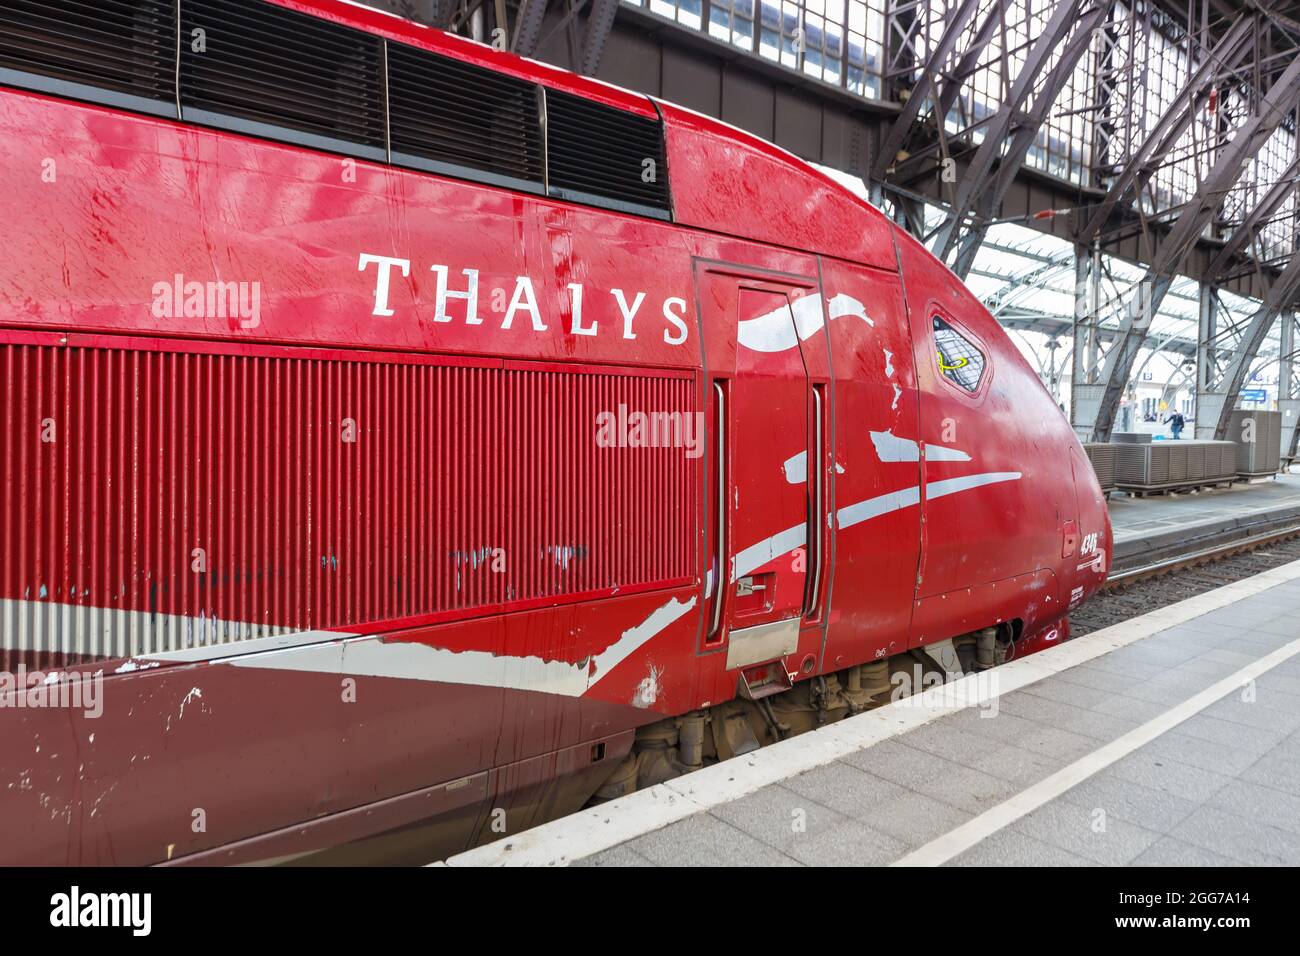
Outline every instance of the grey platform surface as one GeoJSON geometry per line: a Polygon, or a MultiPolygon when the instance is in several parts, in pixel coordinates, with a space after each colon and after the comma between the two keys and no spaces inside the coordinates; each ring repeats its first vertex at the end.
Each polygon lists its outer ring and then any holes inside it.
{"type": "MultiPolygon", "coordinates": [[[[1001,696],[994,717],[971,707],[580,860],[573,865],[881,865],[898,860],[1104,746],[1300,637],[1300,576],[1001,696]]],[[[1300,654],[1275,665],[1254,680],[1253,695],[1234,689],[1204,709],[951,858],[948,865],[1300,865],[1300,654]]]]}
{"type": "Polygon", "coordinates": [[[1225,520],[1249,518],[1266,512],[1300,509],[1300,474],[1284,474],[1260,482],[1189,493],[1142,498],[1134,498],[1118,493],[1112,494],[1108,504],[1116,543],[1195,526],[1219,523],[1225,520]]]}

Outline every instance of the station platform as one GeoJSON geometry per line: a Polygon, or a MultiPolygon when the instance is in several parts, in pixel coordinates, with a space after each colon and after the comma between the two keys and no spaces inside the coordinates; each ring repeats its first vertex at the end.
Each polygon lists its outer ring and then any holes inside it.
{"type": "Polygon", "coordinates": [[[444,865],[639,866],[718,865],[1298,865],[1300,854],[1300,562],[1294,562],[960,680],[450,858],[444,865]]]}
{"type": "Polygon", "coordinates": [[[1199,545],[1210,547],[1300,524],[1300,474],[1280,474],[1276,478],[1202,491],[1138,498],[1116,492],[1108,501],[1113,530],[1115,552],[1112,571],[1124,570],[1133,565],[1168,556],[1197,550],[1199,545]]]}

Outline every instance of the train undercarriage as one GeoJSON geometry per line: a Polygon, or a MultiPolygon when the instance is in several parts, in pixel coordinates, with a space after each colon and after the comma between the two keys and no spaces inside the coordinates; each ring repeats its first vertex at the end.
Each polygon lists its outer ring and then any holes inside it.
{"type": "Polygon", "coordinates": [[[1014,657],[1021,622],[1012,621],[801,682],[766,694],[760,690],[711,707],[639,727],[632,750],[593,795],[591,804],[609,801],[678,777],[695,770],[797,736],[968,674],[986,671],[1014,657]]]}

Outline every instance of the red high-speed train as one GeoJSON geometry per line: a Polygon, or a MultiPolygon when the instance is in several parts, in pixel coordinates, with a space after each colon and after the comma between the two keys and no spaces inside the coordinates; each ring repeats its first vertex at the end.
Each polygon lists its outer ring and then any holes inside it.
{"type": "Polygon", "coordinates": [[[319,859],[425,861],[885,701],[910,670],[968,672],[1068,636],[1067,612],[1105,580],[1111,536],[1104,499],[1072,430],[1021,355],[963,283],[877,211],[788,153],[707,117],[339,0],[0,0],[0,403],[0,635],[0,861],[9,864],[132,864],[319,859]]]}

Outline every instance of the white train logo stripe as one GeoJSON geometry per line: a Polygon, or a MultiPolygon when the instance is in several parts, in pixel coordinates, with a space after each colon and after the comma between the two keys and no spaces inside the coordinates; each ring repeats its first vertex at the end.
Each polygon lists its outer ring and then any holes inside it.
{"type": "Polygon", "coordinates": [[[767,353],[782,352],[793,348],[822,329],[827,319],[832,320],[848,316],[856,317],[874,328],[874,321],[868,316],[862,303],[853,297],[841,293],[834,296],[826,304],[824,311],[821,296],[809,295],[797,300],[788,308],[779,308],[760,316],[738,322],[736,339],[740,345],[752,351],[767,353]]]}

